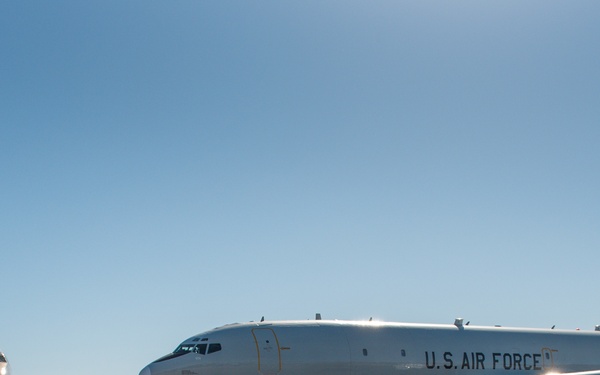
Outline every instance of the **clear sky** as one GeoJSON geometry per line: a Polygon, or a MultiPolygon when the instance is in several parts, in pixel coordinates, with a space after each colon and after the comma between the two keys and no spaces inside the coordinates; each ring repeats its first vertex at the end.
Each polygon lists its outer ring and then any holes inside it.
{"type": "Polygon", "coordinates": [[[459,315],[475,324],[592,329],[600,320],[597,277],[600,251],[600,1],[310,1],[0,0],[0,349],[7,354],[16,375],[132,375],[189,336],[223,324],[261,319],[309,319],[318,311],[326,318],[451,323],[459,315]]]}

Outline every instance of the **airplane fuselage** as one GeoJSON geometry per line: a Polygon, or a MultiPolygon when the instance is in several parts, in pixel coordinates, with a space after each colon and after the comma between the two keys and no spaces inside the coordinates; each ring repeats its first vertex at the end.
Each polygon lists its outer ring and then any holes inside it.
{"type": "Polygon", "coordinates": [[[237,324],[221,327],[192,337],[184,342],[172,353],[148,365],[139,375],[287,375],[533,375],[549,373],[592,371],[600,369],[600,332],[441,325],[369,322],[327,321],[287,321],[237,324]]]}

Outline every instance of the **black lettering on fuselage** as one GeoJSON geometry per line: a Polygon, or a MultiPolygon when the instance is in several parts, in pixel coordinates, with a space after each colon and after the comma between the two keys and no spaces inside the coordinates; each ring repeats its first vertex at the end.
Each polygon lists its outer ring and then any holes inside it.
{"type": "Polygon", "coordinates": [[[426,366],[428,369],[432,369],[435,368],[435,352],[431,352],[431,364],[430,361],[429,352],[426,351],[425,353],[426,361],[426,366]]]}
{"type": "MultiPolygon", "coordinates": [[[[441,353],[443,360],[436,361],[436,351],[425,351],[425,356],[426,368],[431,369],[438,369],[455,370],[460,368],[462,370],[486,370],[486,354],[483,352],[462,352],[462,360],[458,359],[461,354],[457,354],[456,359],[453,352],[447,351],[442,353],[438,352],[438,360],[441,353]]],[[[491,354],[491,363],[487,363],[489,369],[493,370],[500,369],[508,371],[541,371],[545,367],[542,360],[543,353],[508,353],[496,352],[491,354]]]]}
{"type": "Polygon", "coordinates": [[[464,354],[463,352],[463,357],[461,369],[470,369],[469,358],[466,352],[464,354]]]}
{"type": "Polygon", "coordinates": [[[511,354],[507,353],[504,353],[503,356],[503,366],[505,370],[510,370],[512,367],[512,358],[511,354]]]}
{"type": "Polygon", "coordinates": [[[471,352],[470,354],[465,352],[463,355],[463,359],[461,369],[473,369],[471,370],[480,369],[485,369],[484,360],[485,362],[485,355],[480,352],[471,352]]]}
{"type": "Polygon", "coordinates": [[[475,368],[478,369],[485,369],[484,364],[485,359],[485,355],[483,353],[479,352],[478,352],[474,355],[476,355],[476,364],[475,368]]]}
{"type": "Polygon", "coordinates": [[[513,369],[515,370],[519,370],[523,369],[521,367],[522,355],[518,353],[514,353],[513,356],[513,369]]]}
{"type": "Polygon", "coordinates": [[[443,356],[444,358],[445,363],[444,366],[445,369],[451,369],[453,366],[452,353],[450,352],[445,352],[443,356]]]}
{"type": "Polygon", "coordinates": [[[497,365],[499,362],[498,356],[499,357],[502,355],[499,353],[494,353],[492,354],[493,358],[493,364],[492,369],[494,369],[495,370],[497,365]]]}

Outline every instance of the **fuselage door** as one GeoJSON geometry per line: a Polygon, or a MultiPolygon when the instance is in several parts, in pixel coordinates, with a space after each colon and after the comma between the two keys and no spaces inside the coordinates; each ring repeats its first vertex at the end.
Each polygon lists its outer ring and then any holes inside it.
{"type": "Polygon", "coordinates": [[[254,328],[252,331],[257,347],[258,361],[258,372],[264,375],[277,375],[281,370],[281,361],[279,344],[276,336],[273,330],[268,328],[254,328]]]}

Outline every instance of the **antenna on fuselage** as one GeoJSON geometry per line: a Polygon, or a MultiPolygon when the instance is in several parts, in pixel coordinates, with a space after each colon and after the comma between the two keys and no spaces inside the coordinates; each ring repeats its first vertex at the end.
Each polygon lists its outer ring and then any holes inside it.
{"type": "Polygon", "coordinates": [[[456,318],[454,322],[454,325],[458,327],[458,328],[462,328],[463,326],[463,318],[456,318]]]}
{"type": "Polygon", "coordinates": [[[552,331],[555,327],[555,325],[554,325],[551,327],[552,331]]]}
{"type": "Polygon", "coordinates": [[[315,321],[316,320],[321,320],[321,314],[320,313],[316,313],[315,321]]]}
{"type": "Polygon", "coordinates": [[[264,316],[262,316],[260,322],[264,322],[265,319],[264,316]]]}

